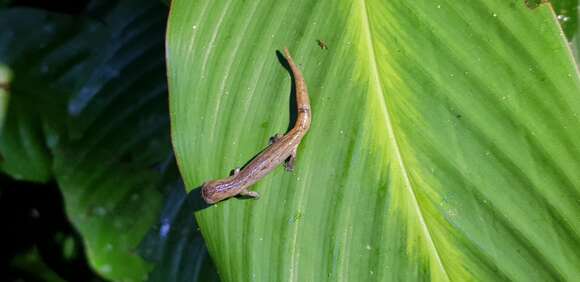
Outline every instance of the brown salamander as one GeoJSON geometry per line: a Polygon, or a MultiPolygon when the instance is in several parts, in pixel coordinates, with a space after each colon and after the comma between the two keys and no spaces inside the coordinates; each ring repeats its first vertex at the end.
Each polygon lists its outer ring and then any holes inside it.
{"type": "Polygon", "coordinates": [[[296,155],[297,149],[302,139],[309,129],[311,120],[311,111],[307,89],[304,79],[300,71],[295,64],[287,48],[284,49],[285,56],[294,77],[297,109],[297,116],[295,125],[287,134],[283,135],[278,134],[272,138],[269,146],[242,169],[237,168],[231,176],[223,179],[213,180],[204,183],[202,187],[202,196],[209,205],[231,197],[238,195],[246,196],[258,199],[259,195],[256,191],[250,191],[248,188],[264,177],[279,165],[284,162],[284,166],[287,171],[292,171],[296,155]]]}

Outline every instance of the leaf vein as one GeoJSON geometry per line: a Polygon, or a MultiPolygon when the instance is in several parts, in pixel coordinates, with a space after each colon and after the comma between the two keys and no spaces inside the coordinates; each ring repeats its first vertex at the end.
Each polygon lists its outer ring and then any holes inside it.
{"type": "Polygon", "coordinates": [[[382,87],[379,75],[379,71],[376,58],[376,52],[371,32],[370,21],[367,10],[367,6],[365,0],[359,0],[361,15],[363,21],[362,26],[362,32],[369,50],[369,55],[371,83],[374,88],[373,92],[377,94],[381,108],[382,115],[387,128],[387,134],[390,142],[393,146],[394,157],[396,162],[400,168],[405,188],[409,195],[414,206],[415,213],[417,214],[419,222],[427,244],[429,248],[432,252],[437,264],[441,270],[446,279],[449,280],[447,272],[436,247],[429,229],[426,223],[414,191],[409,174],[404,162],[399,144],[395,135],[390,114],[382,87]]]}

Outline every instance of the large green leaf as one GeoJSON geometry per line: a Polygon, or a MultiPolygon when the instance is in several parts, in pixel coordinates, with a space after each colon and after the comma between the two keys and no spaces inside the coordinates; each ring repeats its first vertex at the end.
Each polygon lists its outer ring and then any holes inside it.
{"type": "MultiPolygon", "coordinates": [[[[75,17],[28,9],[8,9],[0,13],[0,62],[7,63],[14,71],[13,92],[6,127],[0,139],[0,149],[7,156],[0,166],[3,171],[15,177],[36,181],[57,180],[65,200],[67,215],[83,237],[87,255],[92,267],[102,276],[115,281],[143,281],[153,271],[153,278],[172,271],[182,265],[199,265],[204,267],[184,269],[178,274],[192,281],[212,276],[211,267],[201,236],[190,224],[171,228],[169,237],[173,239],[179,234],[189,248],[177,248],[167,241],[167,235],[148,236],[146,242],[140,243],[158,221],[167,222],[168,218],[162,211],[162,206],[173,205],[176,197],[169,197],[184,186],[174,186],[179,180],[170,145],[163,40],[168,9],[158,1],[137,1],[112,2],[94,1],[83,16],[75,17]],[[160,248],[158,256],[149,256],[156,264],[145,261],[140,255],[143,251],[154,247],[160,248]],[[184,259],[176,260],[171,255],[181,255],[184,259]]],[[[190,223],[194,220],[190,210],[188,221],[182,216],[178,219],[190,223]]]]}
{"type": "Polygon", "coordinates": [[[523,1],[489,0],[461,1],[177,1],[172,1],[167,38],[167,50],[173,144],[184,181],[190,191],[209,179],[225,177],[230,170],[245,163],[266,146],[268,137],[287,129],[289,118],[290,77],[274,53],[287,45],[305,75],[311,95],[313,115],[312,129],[299,148],[295,172],[288,173],[279,168],[252,188],[263,195],[259,200],[230,199],[195,214],[221,277],[226,281],[269,281],[468,280],[487,281],[506,280],[529,281],[573,280],[580,276],[580,176],[580,82],[577,69],[552,9],[545,3],[531,10],[523,1]],[[315,41],[323,40],[329,49],[321,49],[315,41]]]}

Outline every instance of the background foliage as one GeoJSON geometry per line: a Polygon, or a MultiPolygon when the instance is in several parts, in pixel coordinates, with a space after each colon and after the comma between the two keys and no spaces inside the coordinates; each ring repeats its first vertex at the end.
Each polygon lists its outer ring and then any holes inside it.
{"type": "Polygon", "coordinates": [[[0,145],[3,161],[0,168],[15,179],[43,183],[55,180],[62,193],[68,217],[79,232],[91,266],[102,277],[116,281],[169,280],[178,281],[211,280],[216,278],[192,216],[193,204],[187,199],[177,172],[170,146],[163,44],[167,7],[157,1],[93,1],[69,15],[23,7],[6,8],[0,12],[0,61],[9,66],[15,75],[10,87],[12,93],[0,145]]]}

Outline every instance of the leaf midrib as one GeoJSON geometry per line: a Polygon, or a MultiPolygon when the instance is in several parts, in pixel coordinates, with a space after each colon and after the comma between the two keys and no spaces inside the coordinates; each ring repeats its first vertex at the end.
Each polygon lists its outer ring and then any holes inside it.
{"type": "Polygon", "coordinates": [[[359,0],[360,9],[362,14],[362,33],[369,51],[369,69],[371,77],[370,83],[375,87],[375,92],[379,101],[382,115],[387,128],[387,134],[390,142],[393,146],[395,160],[401,169],[404,185],[411,199],[415,211],[418,217],[421,230],[424,235],[426,242],[445,278],[449,281],[449,277],[434,242],[416,197],[415,192],[411,183],[408,171],[403,160],[401,151],[398,142],[396,138],[391,119],[389,110],[387,106],[385,97],[379,75],[379,73],[372,36],[370,29],[370,20],[368,16],[366,0],[359,0]]]}

